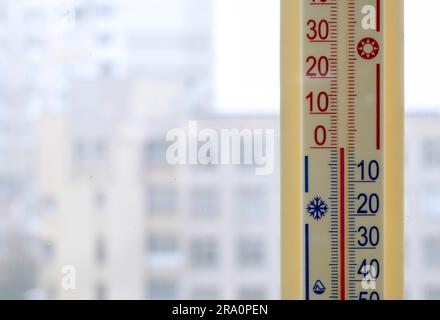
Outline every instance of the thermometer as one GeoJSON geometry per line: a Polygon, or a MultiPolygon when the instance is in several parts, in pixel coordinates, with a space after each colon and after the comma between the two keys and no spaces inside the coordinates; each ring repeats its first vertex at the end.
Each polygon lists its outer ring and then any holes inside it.
{"type": "Polygon", "coordinates": [[[282,0],[281,72],[282,85],[282,290],[284,299],[328,300],[375,300],[403,298],[403,119],[404,113],[403,90],[403,0],[282,0]]]}

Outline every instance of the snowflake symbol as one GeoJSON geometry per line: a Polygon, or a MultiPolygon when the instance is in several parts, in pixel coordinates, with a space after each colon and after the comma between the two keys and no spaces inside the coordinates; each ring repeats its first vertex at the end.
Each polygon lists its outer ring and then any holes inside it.
{"type": "Polygon", "coordinates": [[[328,207],[326,203],[319,197],[315,197],[314,199],[310,201],[307,207],[307,211],[314,220],[318,221],[322,219],[328,211],[328,207]]]}

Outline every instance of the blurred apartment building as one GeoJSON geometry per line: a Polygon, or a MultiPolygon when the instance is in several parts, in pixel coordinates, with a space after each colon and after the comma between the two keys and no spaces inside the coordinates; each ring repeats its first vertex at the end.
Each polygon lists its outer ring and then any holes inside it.
{"type": "MultiPolygon", "coordinates": [[[[63,144],[70,139],[58,133],[63,132],[69,136],[68,124],[62,121],[49,121],[41,137],[44,142],[42,177],[43,188],[50,211],[45,215],[46,241],[51,247],[47,261],[41,269],[46,275],[45,286],[54,298],[96,298],[169,299],[175,298],[200,299],[224,299],[279,298],[279,192],[278,167],[271,176],[255,176],[255,166],[197,166],[171,167],[164,161],[167,145],[164,140],[166,133],[163,129],[145,134],[144,127],[124,127],[113,137],[107,155],[99,160],[93,156],[92,148],[88,150],[89,155],[77,162],[75,151],[63,144]],[[61,288],[61,270],[64,265],[73,265],[77,271],[77,289],[69,291],[61,288]]],[[[200,127],[219,129],[226,127],[241,129],[248,128],[276,129],[277,119],[215,118],[198,119],[200,127]]],[[[187,122],[183,119],[180,127],[185,128],[187,122]]],[[[168,123],[162,119],[163,128],[168,123]]]]}
{"type": "Polygon", "coordinates": [[[406,217],[405,221],[406,231],[405,270],[407,299],[425,299],[436,300],[440,299],[440,133],[439,128],[440,114],[416,113],[407,115],[406,128],[406,146],[405,155],[406,159],[405,170],[406,175],[405,194],[406,217]]]}
{"type": "Polygon", "coordinates": [[[30,1],[19,1],[5,0],[0,2],[0,95],[0,290],[0,298],[24,298],[24,292],[36,286],[36,265],[35,261],[38,251],[37,233],[38,229],[37,215],[38,201],[36,192],[35,175],[36,138],[34,134],[39,111],[42,105],[54,105],[59,97],[59,86],[55,85],[56,74],[51,66],[51,57],[48,53],[49,25],[51,20],[44,16],[47,12],[30,1]]]}
{"type": "MultiPolygon", "coordinates": [[[[200,127],[219,128],[277,128],[277,118],[216,117],[210,109],[212,92],[212,31],[211,2],[206,0],[85,1],[65,1],[3,0],[0,4],[0,236],[0,297],[25,297],[71,299],[120,298],[147,299],[180,298],[246,299],[247,298],[279,298],[279,200],[278,167],[273,175],[257,177],[252,166],[195,166],[171,167],[165,163],[166,133],[169,128],[186,128],[189,120],[198,120],[200,127]],[[62,286],[62,268],[67,265],[76,267],[76,290],[65,290],[62,286]],[[34,287],[39,288],[23,296],[23,292],[34,287]]],[[[406,154],[406,276],[407,298],[440,299],[440,147],[438,131],[439,114],[412,114],[407,117],[406,154]]]]}
{"type": "Polygon", "coordinates": [[[44,256],[41,260],[39,282],[44,298],[75,299],[148,299],[198,298],[226,299],[279,298],[278,167],[273,175],[257,177],[253,166],[193,166],[171,167],[165,161],[167,129],[186,128],[189,120],[198,120],[201,127],[220,128],[277,128],[277,118],[233,118],[214,116],[211,111],[212,48],[211,1],[185,0],[162,1],[150,0],[139,2],[83,1],[75,6],[75,29],[57,48],[56,55],[63,62],[61,67],[68,83],[62,112],[45,112],[38,126],[38,188],[41,201],[42,236],[44,256]],[[76,290],[65,290],[62,286],[63,266],[73,266],[76,271],[76,290]]]}
{"type": "Polygon", "coordinates": [[[83,32],[73,33],[76,21],[81,20],[81,13],[71,10],[78,1],[26,0],[21,1],[5,0],[0,2],[0,66],[2,70],[0,78],[0,253],[0,298],[31,298],[41,296],[38,290],[32,290],[37,286],[36,273],[40,248],[37,238],[40,230],[40,220],[38,214],[40,203],[37,176],[38,134],[39,121],[47,115],[66,112],[66,102],[72,86],[71,79],[96,77],[99,71],[106,70],[106,62],[116,55],[114,50],[99,50],[99,46],[105,44],[106,29],[118,24],[109,23],[110,7],[101,1],[93,1],[94,14],[99,18],[94,19],[93,31],[86,40],[83,32]]]}

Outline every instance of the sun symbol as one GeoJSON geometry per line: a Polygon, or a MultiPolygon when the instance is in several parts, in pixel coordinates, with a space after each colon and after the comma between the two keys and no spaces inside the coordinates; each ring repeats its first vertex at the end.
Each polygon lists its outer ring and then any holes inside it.
{"type": "Polygon", "coordinates": [[[357,50],[359,55],[363,58],[367,60],[370,60],[375,58],[379,53],[379,44],[375,39],[369,38],[364,38],[359,42],[357,50]]]}
{"type": "Polygon", "coordinates": [[[328,210],[328,206],[327,206],[326,202],[319,197],[315,197],[314,199],[310,201],[307,207],[307,211],[312,218],[317,221],[321,220],[324,217],[328,210]]]}

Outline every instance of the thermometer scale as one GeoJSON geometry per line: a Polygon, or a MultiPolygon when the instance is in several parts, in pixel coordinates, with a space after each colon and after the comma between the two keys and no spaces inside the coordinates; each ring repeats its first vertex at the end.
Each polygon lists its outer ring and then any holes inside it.
{"type": "Polygon", "coordinates": [[[282,274],[283,298],[314,300],[366,300],[399,299],[403,297],[403,66],[403,0],[282,0],[282,249],[282,274]]]}

